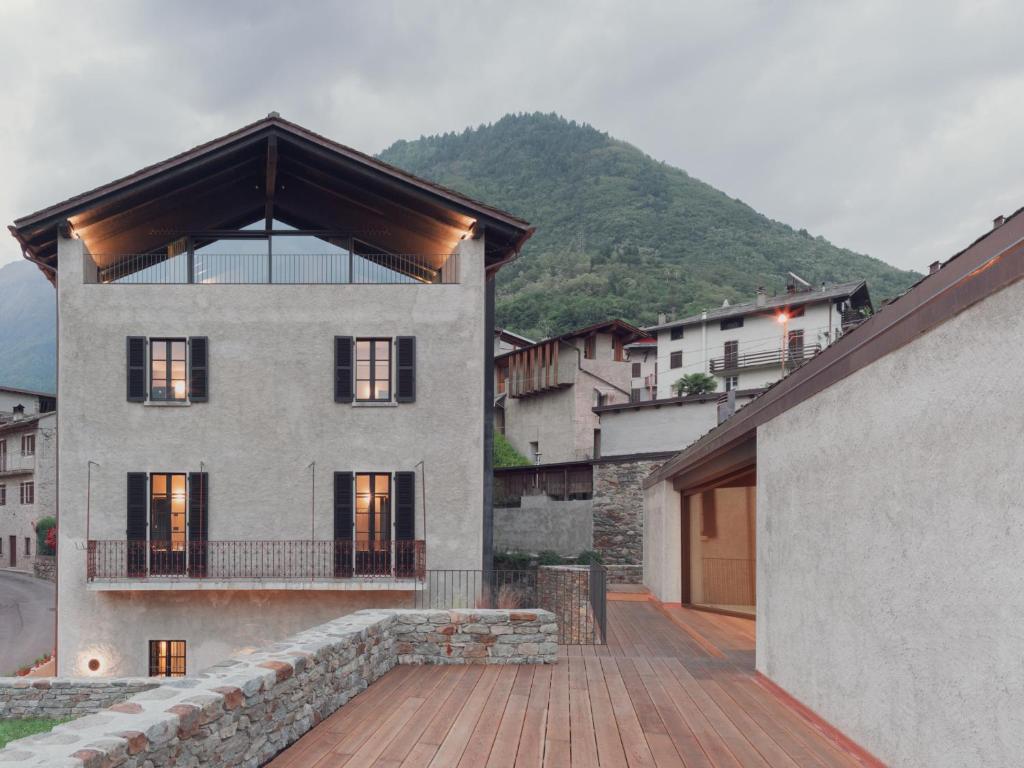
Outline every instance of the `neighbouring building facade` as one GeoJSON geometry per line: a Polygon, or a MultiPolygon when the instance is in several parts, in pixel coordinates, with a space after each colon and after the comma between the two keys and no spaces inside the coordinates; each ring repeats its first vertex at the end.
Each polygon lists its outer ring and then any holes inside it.
{"type": "Polygon", "coordinates": [[[639,338],[625,346],[627,360],[631,365],[630,400],[636,402],[657,399],[657,336],[639,338]]]}
{"type": "Polygon", "coordinates": [[[1024,752],[1024,691],[1020,649],[1024,595],[1020,554],[1024,551],[1024,409],[1019,408],[1019,382],[1024,374],[1024,316],[1024,212],[1018,212],[943,264],[934,263],[929,275],[696,443],[667,461],[645,481],[644,581],[660,601],[756,616],[756,668],[767,684],[777,686],[887,765],[971,768],[1018,765],[1024,752]]]}
{"type": "Polygon", "coordinates": [[[0,387],[0,567],[32,572],[34,563],[39,554],[35,524],[42,518],[56,515],[56,395],[13,388],[0,387]]]}
{"type": "Polygon", "coordinates": [[[866,282],[858,281],[814,288],[791,272],[785,295],[771,296],[760,290],[754,301],[732,305],[725,301],[722,307],[677,320],[667,321],[644,330],[657,337],[657,400],[676,396],[672,386],[683,376],[694,373],[710,374],[716,379],[718,392],[765,388],[815,356],[870,314],[872,307],[866,282]]]}
{"type": "Polygon", "coordinates": [[[533,232],[528,223],[330,141],[275,114],[150,168],[15,221],[12,230],[25,252],[58,286],[60,535],[57,663],[59,675],[175,675],[195,672],[223,658],[359,608],[409,604],[427,569],[479,569],[489,563],[494,276],[533,232]]]}
{"type": "Polygon", "coordinates": [[[644,336],[643,331],[620,320],[611,320],[504,352],[495,358],[496,426],[520,454],[539,464],[570,462],[599,457],[601,452],[600,422],[593,409],[596,405],[629,401],[632,369],[625,350],[626,345],[644,336]]]}

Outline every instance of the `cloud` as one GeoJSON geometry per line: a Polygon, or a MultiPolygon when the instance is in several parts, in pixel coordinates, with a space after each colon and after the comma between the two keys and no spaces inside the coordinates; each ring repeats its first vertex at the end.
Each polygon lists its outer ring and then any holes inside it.
{"type": "MultiPolygon", "coordinates": [[[[394,141],[493,121],[508,111],[554,111],[588,122],[745,201],[770,216],[903,267],[922,268],[934,259],[947,257],[977,236],[994,216],[1024,205],[1024,156],[1014,145],[1024,126],[1024,61],[1015,38],[1024,10],[1012,2],[933,0],[926,2],[734,2],[720,3],[522,2],[514,4],[452,2],[221,2],[133,3],[106,1],[83,5],[5,2],[0,10],[0,104],[5,118],[0,122],[0,216],[5,222],[217,136],[273,111],[365,151],[377,152],[394,141]]],[[[19,257],[16,244],[0,239],[0,263],[19,257]]]]}

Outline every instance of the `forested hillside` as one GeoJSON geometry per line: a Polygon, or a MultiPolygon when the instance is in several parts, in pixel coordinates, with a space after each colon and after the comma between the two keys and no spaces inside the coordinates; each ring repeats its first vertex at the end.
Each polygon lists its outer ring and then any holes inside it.
{"type": "Polygon", "coordinates": [[[534,337],[552,334],[614,316],[649,325],[663,309],[686,313],[753,296],[758,284],[781,291],[787,271],[794,271],[812,283],[867,278],[875,304],[902,291],[918,277],[915,273],[898,270],[877,259],[832,245],[826,240],[769,219],[742,202],[591,127],[546,114],[509,115],[491,125],[412,141],[399,141],[380,154],[384,160],[526,218],[539,229],[518,261],[499,274],[498,324],[534,337]]]}

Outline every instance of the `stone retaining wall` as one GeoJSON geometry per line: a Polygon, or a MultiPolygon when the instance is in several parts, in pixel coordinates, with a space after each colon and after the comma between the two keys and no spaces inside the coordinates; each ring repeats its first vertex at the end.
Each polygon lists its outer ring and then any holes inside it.
{"type": "Polygon", "coordinates": [[[216,665],[193,677],[171,678],[114,706],[55,728],[50,732],[15,741],[0,753],[0,762],[31,766],[162,768],[166,766],[254,767],[262,765],[397,664],[554,663],[557,654],[555,616],[549,612],[492,610],[463,611],[365,610],[328,622],[261,650],[216,665]]]}
{"type": "Polygon", "coordinates": [[[107,679],[101,678],[45,678],[15,677],[11,678],[0,678],[0,719],[17,719],[31,717],[66,718],[91,714],[124,700],[137,693],[157,687],[160,683],[152,678],[107,679]]]}
{"type": "Polygon", "coordinates": [[[590,566],[580,565],[565,565],[561,566],[539,566],[537,573],[537,604],[554,614],[560,628],[558,639],[560,643],[574,645],[599,643],[601,639],[590,597],[590,566]]]}
{"type": "Polygon", "coordinates": [[[642,583],[643,553],[643,518],[644,500],[642,482],[664,460],[634,459],[617,460],[613,457],[594,462],[593,471],[593,548],[600,553],[607,569],[609,583],[642,583]]]}
{"type": "Polygon", "coordinates": [[[56,582],[56,556],[41,555],[37,554],[33,561],[33,573],[38,578],[47,580],[52,582],[56,582]]]}

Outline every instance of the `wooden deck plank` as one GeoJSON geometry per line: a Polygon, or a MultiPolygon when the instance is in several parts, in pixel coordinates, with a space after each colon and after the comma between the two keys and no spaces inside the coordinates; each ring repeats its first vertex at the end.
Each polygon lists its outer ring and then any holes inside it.
{"type": "Polygon", "coordinates": [[[519,747],[515,762],[515,768],[538,768],[543,765],[548,709],[553,667],[545,666],[535,671],[521,733],[519,747]]]}
{"type": "Polygon", "coordinates": [[[585,663],[587,656],[569,660],[569,707],[570,729],[571,760],[573,768],[585,768],[599,765],[599,760],[585,663]]]}
{"type": "Polygon", "coordinates": [[[678,753],[688,767],[713,768],[712,764],[699,741],[679,711],[649,664],[644,660],[631,660],[638,676],[655,706],[678,753]]]}
{"type": "Polygon", "coordinates": [[[627,762],[618,730],[600,662],[597,658],[585,659],[585,667],[600,767],[605,768],[626,768],[627,762]]]}
{"type": "Polygon", "coordinates": [[[457,765],[472,735],[477,723],[498,678],[499,669],[493,666],[485,668],[482,675],[449,729],[430,764],[430,768],[450,768],[457,765]]]}
{"type": "Polygon", "coordinates": [[[418,741],[402,762],[403,768],[427,768],[465,704],[470,693],[474,690],[484,671],[484,667],[474,666],[468,669],[446,701],[442,703],[420,736],[418,741]]]}
{"type": "Polygon", "coordinates": [[[553,766],[561,768],[569,768],[571,760],[569,699],[569,660],[562,660],[553,670],[547,715],[547,722],[544,745],[544,756],[543,765],[547,768],[553,766]]]}
{"type": "Polygon", "coordinates": [[[518,667],[515,682],[510,693],[507,705],[502,715],[486,766],[488,768],[514,768],[535,672],[534,666],[524,665],[518,667]]]}
{"type": "Polygon", "coordinates": [[[458,768],[479,768],[487,762],[504,712],[517,675],[517,666],[503,666],[481,712],[476,726],[464,750],[458,768]]]}
{"type": "Polygon", "coordinates": [[[446,666],[442,679],[432,695],[426,698],[425,702],[406,725],[401,738],[394,739],[382,752],[377,763],[393,763],[399,765],[408,757],[432,720],[453,694],[461,685],[467,673],[468,666],[446,666]]]}
{"type": "Polygon", "coordinates": [[[614,715],[628,764],[632,768],[651,766],[656,766],[654,758],[626,688],[620,676],[614,658],[601,659],[601,664],[614,715]]]}

